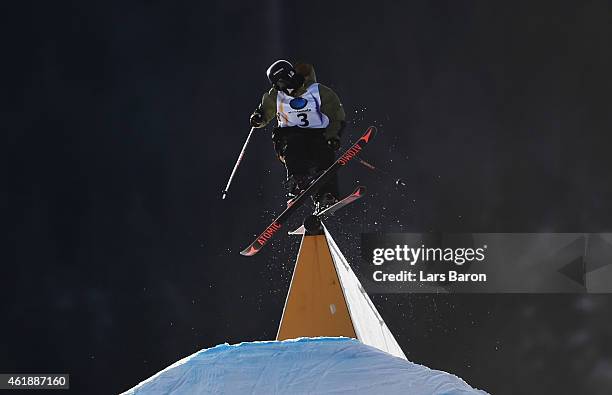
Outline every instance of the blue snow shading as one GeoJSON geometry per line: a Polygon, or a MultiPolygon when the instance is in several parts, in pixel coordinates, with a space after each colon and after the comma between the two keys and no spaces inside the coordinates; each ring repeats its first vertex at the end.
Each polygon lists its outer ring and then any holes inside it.
{"type": "Polygon", "coordinates": [[[410,362],[361,343],[355,339],[322,337],[279,341],[246,342],[234,345],[224,344],[200,351],[175,363],[129,390],[125,394],[373,394],[452,395],[486,394],[486,392],[474,389],[457,376],[410,362]]]}

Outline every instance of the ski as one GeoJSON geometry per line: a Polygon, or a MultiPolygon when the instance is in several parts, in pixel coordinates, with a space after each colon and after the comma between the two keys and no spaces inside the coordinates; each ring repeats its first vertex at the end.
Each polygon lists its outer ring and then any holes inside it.
{"type": "MultiPolygon", "coordinates": [[[[349,195],[330,206],[325,209],[320,213],[315,215],[320,218],[333,215],[337,211],[364,196],[366,192],[366,186],[359,186],[349,195]]],[[[304,225],[301,225],[300,227],[288,233],[290,235],[301,235],[305,233],[304,225]]]]}
{"type": "Polygon", "coordinates": [[[278,231],[286,221],[305,201],[309,196],[316,192],[317,188],[328,180],[340,167],[344,166],[357,156],[362,149],[369,143],[376,133],[376,127],[370,126],[364,134],[329,167],[303,191],[295,198],[291,202],[291,203],[247,248],[239,253],[244,256],[253,256],[261,250],[278,231]]]}
{"type": "Polygon", "coordinates": [[[334,215],[335,212],[353,202],[363,197],[366,191],[366,186],[359,186],[349,195],[339,201],[328,207],[316,215],[319,217],[334,215]]]}

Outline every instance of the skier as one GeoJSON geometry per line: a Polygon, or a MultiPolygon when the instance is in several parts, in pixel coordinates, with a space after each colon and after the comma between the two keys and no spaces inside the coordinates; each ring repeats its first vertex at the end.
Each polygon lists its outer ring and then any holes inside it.
{"type": "MultiPolygon", "coordinates": [[[[288,203],[308,186],[310,182],[335,161],[335,152],[340,146],[340,139],[345,123],[345,112],[337,95],[327,86],[317,83],[313,66],[309,64],[299,63],[294,66],[286,60],[278,60],[267,69],[267,76],[273,87],[263,97],[261,103],[250,117],[250,125],[256,128],[265,127],[276,115],[277,125],[273,132],[272,138],[278,159],[285,165],[287,173],[286,183],[288,203]]],[[[312,196],[318,213],[338,200],[338,182],[335,175],[326,183],[312,196]]]]}

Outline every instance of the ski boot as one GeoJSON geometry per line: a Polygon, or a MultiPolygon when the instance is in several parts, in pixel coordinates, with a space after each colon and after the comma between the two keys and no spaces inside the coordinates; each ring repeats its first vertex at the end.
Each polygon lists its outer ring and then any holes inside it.
{"type": "Polygon", "coordinates": [[[285,182],[285,186],[287,190],[286,199],[287,197],[287,208],[291,205],[294,199],[298,197],[309,185],[312,180],[310,177],[304,176],[290,176],[285,182]]]}

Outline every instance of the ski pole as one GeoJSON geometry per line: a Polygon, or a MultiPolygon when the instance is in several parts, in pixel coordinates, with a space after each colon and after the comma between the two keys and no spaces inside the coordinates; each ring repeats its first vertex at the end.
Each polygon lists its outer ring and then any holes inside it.
{"type": "Polygon", "coordinates": [[[373,171],[378,172],[381,174],[394,179],[396,185],[407,186],[407,183],[401,178],[396,178],[386,171],[383,170],[364,160],[360,157],[357,157],[359,163],[360,163],[367,168],[373,171]]]}
{"type": "Polygon", "coordinates": [[[248,135],[236,162],[229,178],[226,186],[222,192],[222,199],[225,199],[229,190],[231,183],[236,172],[242,160],[248,144],[255,129],[255,127],[252,127],[248,135]]]}

